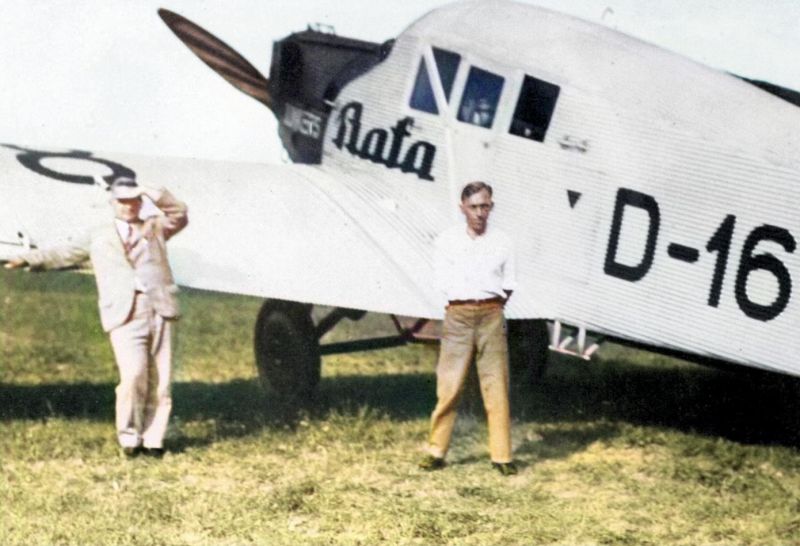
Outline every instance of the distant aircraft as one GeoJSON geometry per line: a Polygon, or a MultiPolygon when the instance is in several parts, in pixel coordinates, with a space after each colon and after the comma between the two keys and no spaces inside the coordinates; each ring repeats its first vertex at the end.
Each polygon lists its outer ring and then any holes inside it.
{"type": "Polygon", "coordinates": [[[428,337],[429,319],[441,318],[444,303],[432,286],[432,240],[457,219],[458,194],[466,181],[487,180],[496,188],[495,223],[517,239],[520,285],[508,306],[511,347],[524,364],[541,371],[545,347],[589,357],[604,338],[661,352],[800,375],[800,305],[793,295],[800,268],[796,237],[800,230],[800,93],[722,73],[610,29],[544,9],[502,0],[461,2],[435,10],[415,22],[395,40],[374,44],[309,29],[275,42],[269,80],[226,44],[177,14],[160,9],[161,18],[194,53],[235,87],[267,106],[279,120],[279,136],[294,165],[277,166],[135,156],[8,145],[0,146],[0,257],[7,258],[32,245],[43,246],[105,214],[105,180],[110,173],[132,173],[144,180],[165,181],[191,206],[193,223],[169,248],[177,279],[185,286],[266,297],[255,328],[256,358],[261,376],[280,393],[309,395],[320,378],[320,354],[403,343],[428,337]],[[321,346],[318,339],[342,318],[358,318],[367,310],[397,317],[398,336],[321,346]],[[336,307],[316,325],[311,317],[312,304],[336,307]]]}

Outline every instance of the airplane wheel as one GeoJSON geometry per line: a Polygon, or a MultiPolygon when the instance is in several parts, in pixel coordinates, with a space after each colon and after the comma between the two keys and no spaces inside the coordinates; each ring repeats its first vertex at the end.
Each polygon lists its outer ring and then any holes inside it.
{"type": "Polygon", "coordinates": [[[265,301],[260,310],[256,324],[254,341],[256,362],[262,386],[273,391],[285,402],[302,403],[310,400],[320,380],[321,364],[318,339],[311,315],[311,305],[272,299],[265,301]]]}
{"type": "Polygon", "coordinates": [[[547,367],[549,338],[546,320],[531,320],[507,320],[508,332],[509,358],[512,385],[531,385],[543,377],[547,367]]]}

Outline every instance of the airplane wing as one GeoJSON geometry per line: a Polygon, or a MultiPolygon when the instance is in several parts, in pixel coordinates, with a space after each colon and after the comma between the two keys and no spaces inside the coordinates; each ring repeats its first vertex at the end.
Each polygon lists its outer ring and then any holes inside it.
{"type": "Polygon", "coordinates": [[[432,240],[446,218],[431,202],[413,202],[407,193],[390,187],[378,188],[380,181],[355,175],[342,182],[318,167],[298,165],[270,165],[159,158],[68,151],[50,152],[0,145],[0,259],[21,253],[27,245],[48,246],[111,216],[102,176],[119,169],[132,169],[143,186],[166,186],[189,206],[190,225],[169,243],[170,258],[178,283],[190,287],[437,319],[443,313],[440,298],[432,288],[432,240]]]}

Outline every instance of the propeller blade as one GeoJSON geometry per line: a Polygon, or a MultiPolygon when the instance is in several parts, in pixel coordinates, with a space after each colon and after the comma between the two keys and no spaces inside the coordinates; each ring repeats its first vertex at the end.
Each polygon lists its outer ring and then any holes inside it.
{"type": "Polygon", "coordinates": [[[249,62],[232,48],[199,26],[178,14],[162,8],[158,10],[159,15],[172,32],[197,56],[208,66],[237,89],[257,100],[272,109],[272,99],[268,90],[268,80],[249,62]]]}

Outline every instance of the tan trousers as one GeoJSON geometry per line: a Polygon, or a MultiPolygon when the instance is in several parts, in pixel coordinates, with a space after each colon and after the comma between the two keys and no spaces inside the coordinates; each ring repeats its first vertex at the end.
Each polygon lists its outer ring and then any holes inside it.
{"type": "Polygon", "coordinates": [[[155,313],[147,296],[142,293],[137,293],[131,316],[128,321],[110,332],[110,338],[120,375],[120,382],[116,389],[116,424],[119,442],[122,447],[162,448],[172,406],[171,391],[172,331],[173,321],[167,320],[155,313]]]}
{"type": "Polygon", "coordinates": [[[447,307],[437,369],[437,404],[431,416],[431,430],[429,440],[429,451],[434,457],[446,457],[457,414],[457,408],[473,357],[475,358],[482,396],[488,420],[490,457],[493,462],[503,463],[512,461],[510,427],[508,351],[502,305],[498,303],[484,304],[452,305],[447,307]]]}

